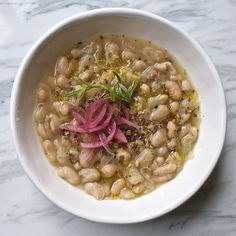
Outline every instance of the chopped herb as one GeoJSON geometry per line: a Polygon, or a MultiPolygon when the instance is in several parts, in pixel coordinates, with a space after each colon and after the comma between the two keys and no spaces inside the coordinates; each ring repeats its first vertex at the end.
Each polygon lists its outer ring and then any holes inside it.
{"type": "Polygon", "coordinates": [[[136,90],[138,85],[138,81],[134,80],[131,85],[127,88],[121,81],[121,77],[120,76],[117,72],[113,71],[117,79],[117,83],[116,83],[110,87],[105,84],[99,83],[89,83],[79,78],[79,76],[74,76],[72,79],[77,81],[84,85],[80,88],[71,91],[63,94],[64,97],[79,96],[77,97],[82,98],[84,96],[86,92],[93,88],[98,88],[103,89],[105,93],[107,93],[109,97],[113,100],[120,100],[129,103],[133,102],[133,97],[134,93],[136,90]]]}

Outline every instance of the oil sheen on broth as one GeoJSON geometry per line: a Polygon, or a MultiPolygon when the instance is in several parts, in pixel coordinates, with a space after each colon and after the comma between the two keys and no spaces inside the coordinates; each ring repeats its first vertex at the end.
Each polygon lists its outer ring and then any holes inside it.
{"type": "Polygon", "coordinates": [[[97,199],[132,199],[151,192],[161,185],[173,179],[183,168],[184,163],[191,154],[197,139],[200,120],[200,114],[198,94],[184,69],[168,51],[147,41],[124,35],[103,35],[80,42],[64,55],[60,55],[55,63],[55,68],[51,68],[51,75],[43,78],[38,87],[36,95],[36,102],[33,116],[38,134],[45,154],[50,163],[54,165],[59,176],[71,184],[79,187],[97,199]]]}

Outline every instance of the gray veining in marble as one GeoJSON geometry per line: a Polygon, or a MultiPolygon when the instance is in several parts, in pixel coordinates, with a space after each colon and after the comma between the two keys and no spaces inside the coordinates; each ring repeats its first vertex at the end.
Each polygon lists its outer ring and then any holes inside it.
{"type": "Polygon", "coordinates": [[[82,235],[86,236],[91,235],[133,235],[137,236],[146,235],[195,235],[206,236],[210,235],[219,236],[225,235],[230,236],[236,235],[236,128],[236,4],[236,0],[157,0],[142,0],[138,1],[126,0],[117,1],[113,0],[69,0],[65,1],[51,0],[0,0],[0,125],[0,236],[53,235],[82,235]],[[27,51],[42,33],[61,20],[76,13],[103,7],[129,7],[146,10],[167,18],[181,27],[195,38],[210,56],[217,68],[222,79],[226,94],[228,111],[228,126],[225,145],[219,161],[211,176],[200,190],[188,201],[177,209],[165,216],[148,222],[132,225],[109,225],[90,222],[76,217],[58,208],[36,189],[26,176],[17,158],[11,139],[9,119],[9,109],[10,95],[14,77],[23,57],[27,51]]]}

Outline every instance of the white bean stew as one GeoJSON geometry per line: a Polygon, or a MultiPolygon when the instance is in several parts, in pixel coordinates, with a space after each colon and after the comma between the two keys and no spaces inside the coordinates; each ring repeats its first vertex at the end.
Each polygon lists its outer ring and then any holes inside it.
{"type": "Polygon", "coordinates": [[[132,199],[151,192],[161,185],[173,179],[182,169],[185,162],[190,156],[197,138],[200,119],[199,99],[197,93],[188,77],[186,72],[168,51],[151,43],[125,35],[112,35],[98,36],[79,43],[72,50],[57,59],[54,70],[49,77],[43,78],[38,87],[36,97],[36,103],[33,115],[44,152],[48,159],[55,167],[58,175],[72,185],[78,186],[97,199],[132,199]]]}

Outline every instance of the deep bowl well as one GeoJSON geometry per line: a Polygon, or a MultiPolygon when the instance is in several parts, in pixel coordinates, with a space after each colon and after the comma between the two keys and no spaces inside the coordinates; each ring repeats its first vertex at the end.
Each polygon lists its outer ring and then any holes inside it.
{"type": "Polygon", "coordinates": [[[112,223],[129,223],[140,222],[160,216],[172,210],[177,207],[193,195],[202,185],[213,169],[219,157],[224,141],[226,125],[226,110],[224,92],[217,71],[208,57],[198,44],[189,36],[176,26],[167,20],[153,14],[132,9],[113,8],[115,9],[104,9],[91,11],[76,15],[61,22],[44,34],[34,45],[27,54],[22,63],[16,76],[12,92],[10,113],[13,138],[20,161],[26,172],[35,185],[54,203],[64,209],[78,216],[94,221],[112,223]],[[199,138],[194,149],[194,158],[186,162],[183,169],[176,178],[149,194],[133,200],[110,200],[98,201],[77,188],[72,186],[58,177],[53,167],[49,164],[42,151],[39,140],[36,134],[32,117],[36,89],[40,80],[55,62],[57,57],[61,55],[79,41],[95,35],[107,34],[108,33],[122,33],[149,40],[169,50],[186,69],[200,96],[202,120],[200,126],[199,138]]]}

